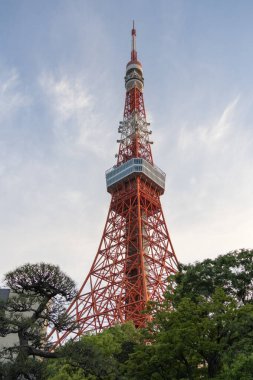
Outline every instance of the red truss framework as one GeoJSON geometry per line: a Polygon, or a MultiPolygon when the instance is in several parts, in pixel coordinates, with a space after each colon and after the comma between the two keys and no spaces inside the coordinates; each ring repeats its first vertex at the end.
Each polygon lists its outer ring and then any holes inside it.
{"type": "Polygon", "coordinates": [[[69,338],[75,339],[88,332],[100,332],[105,328],[127,321],[133,321],[136,327],[141,327],[145,326],[149,317],[144,311],[148,301],[162,301],[164,292],[172,285],[169,280],[170,276],[178,270],[178,262],[169,236],[160,201],[160,196],[164,193],[165,174],[153,164],[149,125],[146,121],[146,117],[143,96],[143,87],[142,64],[137,60],[136,43],[136,32],[133,25],[132,34],[132,44],[131,61],[127,64],[125,81],[126,87],[126,97],[123,122],[120,122],[119,131],[121,135],[117,163],[113,168],[106,172],[107,188],[112,197],[106,222],[99,248],[89,273],[77,295],[67,310],[68,315],[73,318],[77,327],[72,331],[59,332],[54,329],[50,331],[48,337],[56,347],[69,338]]]}

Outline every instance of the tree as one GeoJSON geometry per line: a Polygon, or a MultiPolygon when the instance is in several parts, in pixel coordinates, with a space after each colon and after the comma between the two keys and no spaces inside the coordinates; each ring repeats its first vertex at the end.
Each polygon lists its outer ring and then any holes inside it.
{"type": "Polygon", "coordinates": [[[223,288],[226,294],[234,298],[238,304],[244,304],[249,302],[253,302],[253,250],[241,249],[242,250],[233,251],[225,255],[222,255],[213,260],[207,259],[202,262],[196,262],[195,264],[185,265],[181,265],[181,271],[175,276],[176,288],[174,300],[175,302],[185,296],[194,300],[197,296],[201,295],[208,298],[212,295],[217,287],[223,288]]]}
{"type": "Polygon", "coordinates": [[[252,264],[252,251],[240,250],[242,251],[230,253],[215,260],[206,260],[200,263],[183,267],[182,271],[175,277],[177,284],[174,294],[167,292],[164,303],[153,305],[153,320],[150,326],[150,331],[146,331],[146,340],[153,345],[139,345],[127,362],[127,378],[148,380],[177,379],[204,379],[208,378],[219,379],[249,379],[251,375],[250,364],[252,360],[253,346],[252,264]]]}
{"type": "Polygon", "coordinates": [[[138,360],[139,374],[133,365],[129,365],[130,373],[134,380],[140,378],[143,367],[147,376],[142,379],[147,379],[151,378],[160,379],[166,378],[171,379],[178,379],[185,378],[189,379],[212,378],[216,375],[221,366],[220,355],[228,345],[226,338],[226,333],[229,329],[230,322],[236,307],[234,303],[226,296],[222,290],[217,290],[210,300],[207,301],[204,297],[199,297],[195,303],[190,298],[183,298],[178,304],[176,309],[170,311],[165,304],[164,309],[157,312],[152,325],[152,332],[149,336],[149,339],[152,343],[152,351],[149,347],[142,349],[147,355],[148,351],[151,355],[151,358],[141,365],[138,352],[132,356],[132,361],[135,355],[138,360]]]}
{"type": "MultiPolygon", "coordinates": [[[[10,334],[16,334],[17,338],[17,343],[11,346],[4,348],[1,352],[1,357],[12,361],[12,370],[16,370],[16,378],[20,374],[26,378],[30,378],[31,367],[41,367],[32,358],[39,357],[48,358],[57,356],[55,352],[50,352],[50,345],[45,343],[46,326],[49,324],[55,327],[59,330],[63,330],[70,327],[72,322],[66,314],[65,302],[71,300],[76,293],[75,285],[73,281],[56,266],[49,264],[41,263],[39,264],[27,264],[20,267],[13,271],[6,274],[5,279],[5,283],[11,290],[11,295],[6,303],[1,302],[0,309],[0,336],[4,337],[10,334]]],[[[6,366],[11,367],[7,362],[6,366]]]]}
{"type": "Polygon", "coordinates": [[[122,379],[128,379],[124,376],[125,368],[125,364],[129,358],[130,354],[134,352],[134,348],[140,341],[140,331],[136,329],[132,323],[125,324],[116,326],[105,330],[101,333],[96,335],[84,336],[77,342],[70,341],[63,347],[58,350],[60,358],[55,361],[47,363],[47,380],[53,380],[64,379],[68,380],[73,378],[90,380],[105,379],[111,380],[122,379]]]}

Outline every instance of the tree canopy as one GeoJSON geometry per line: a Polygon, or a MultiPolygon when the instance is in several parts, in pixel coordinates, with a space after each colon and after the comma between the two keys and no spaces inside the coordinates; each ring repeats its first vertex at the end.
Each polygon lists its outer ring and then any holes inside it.
{"type": "Polygon", "coordinates": [[[131,322],[122,325],[118,325],[112,328],[106,329],[103,333],[96,335],[84,336],[77,342],[70,341],[63,347],[58,350],[60,358],[55,361],[51,361],[47,369],[47,380],[58,380],[62,379],[70,380],[76,376],[78,380],[85,379],[95,380],[96,379],[106,379],[110,380],[125,379],[123,375],[125,371],[126,363],[136,347],[142,340],[141,331],[136,329],[131,322]]]}
{"type": "Polygon", "coordinates": [[[193,299],[200,295],[208,298],[212,295],[217,287],[222,288],[226,294],[235,299],[237,303],[242,304],[253,301],[253,250],[243,249],[231,252],[225,255],[221,255],[214,259],[207,259],[203,261],[188,265],[182,265],[179,273],[175,276],[176,286],[174,301],[185,296],[189,297],[193,299]]]}
{"type": "MultiPolygon", "coordinates": [[[[30,357],[42,357],[46,358],[55,356],[55,353],[49,352],[49,346],[45,344],[46,327],[49,323],[54,326],[59,330],[69,328],[72,322],[66,314],[65,303],[73,298],[76,293],[75,285],[73,281],[56,266],[49,264],[42,263],[38,264],[26,264],[6,274],[5,278],[5,282],[11,291],[8,301],[0,303],[0,336],[5,337],[10,334],[16,334],[17,341],[3,348],[0,353],[2,359],[11,360],[15,364],[16,368],[22,368],[24,363],[31,362],[30,357]]],[[[25,376],[26,369],[22,375],[25,376]]]]}
{"type": "Polygon", "coordinates": [[[128,368],[128,374],[130,379],[196,379],[215,378],[222,373],[225,367],[229,368],[234,361],[239,359],[239,354],[249,355],[252,351],[253,327],[253,305],[249,304],[238,307],[234,299],[226,295],[222,289],[217,288],[208,299],[202,296],[196,297],[194,301],[186,296],[177,302],[177,306],[171,311],[165,302],[157,312],[150,327],[146,334],[146,339],[152,344],[148,346],[142,345],[131,357],[128,368]]]}

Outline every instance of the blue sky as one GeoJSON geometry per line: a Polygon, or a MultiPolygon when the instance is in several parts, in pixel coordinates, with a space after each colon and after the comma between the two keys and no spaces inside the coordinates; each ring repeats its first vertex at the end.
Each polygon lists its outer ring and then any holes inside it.
{"type": "Polygon", "coordinates": [[[1,275],[23,263],[43,261],[58,264],[80,284],[87,273],[97,250],[109,207],[110,197],[106,192],[104,172],[115,163],[116,144],[118,123],[122,118],[125,94],[124,85],[125,66],[130,56],[130,32],[132,20],[136,20],[138,56],[144,67],[145,87],[144,93],[146,110],[153,132],[153,154],[155,163],[167,173],[166,191],[162,198],[162,204],[173,243],[179,260],[183,262],[192,262],[244,247],[253,247],[253,128],[253,50],[252,45],[253,25],[252,21],[253,5],[252,1],[185,1],[126,1],[63,1],[8,0],[0,2],[0,215],[1,275]]]}

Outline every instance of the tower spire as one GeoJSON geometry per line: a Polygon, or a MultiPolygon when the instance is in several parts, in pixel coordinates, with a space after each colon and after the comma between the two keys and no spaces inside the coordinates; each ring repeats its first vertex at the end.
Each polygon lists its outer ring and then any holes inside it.
{"type": "Polygon", "coordinates": [[[120,142],[117,164],[118,166],[132,158],[137,157],[143,158],[150,163],[153,164],[152,154],[150,144],[152,143],[149,138],[151,131],[148,130],[149,123],[147,123],[143,95],[144,82],[142,64],[137,60],[136,43],[136,32],[134,23],[133,21],[132,34],[132,45],[131,58],[126,67],[125,85],[126,93],[124,115],[124,119],[119,129],[121,135],[121,139],[117,141],[120,142]]]}
{"type": "Polygon", "coordinates": [[[132,35],[132,44],[131,57],[131,61],[133,62],[137,61],[137,57],[136,44],[136,32],[134,20],[133,20],[132,35]]]}

